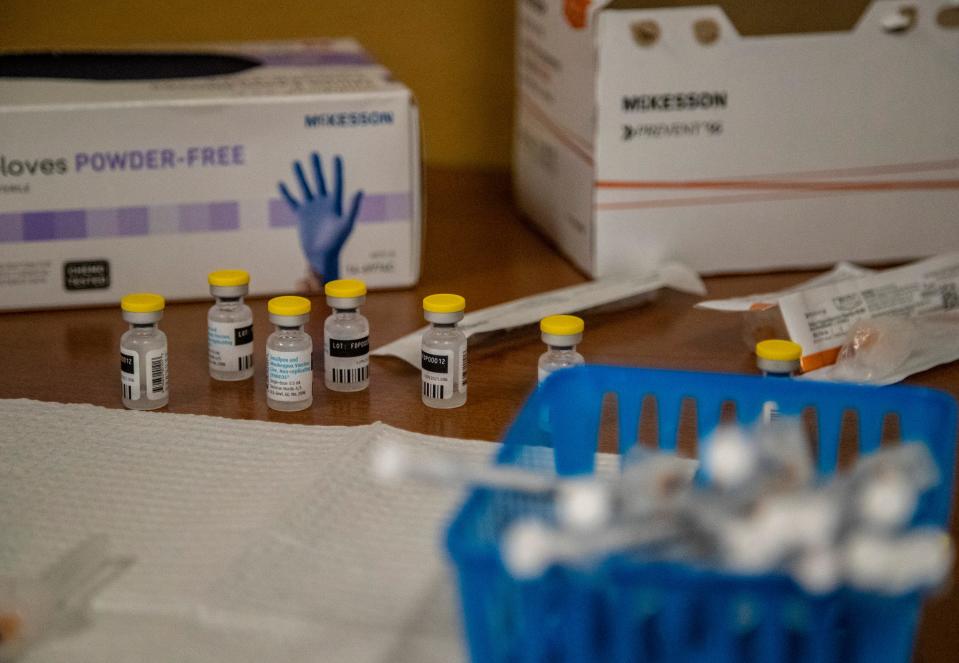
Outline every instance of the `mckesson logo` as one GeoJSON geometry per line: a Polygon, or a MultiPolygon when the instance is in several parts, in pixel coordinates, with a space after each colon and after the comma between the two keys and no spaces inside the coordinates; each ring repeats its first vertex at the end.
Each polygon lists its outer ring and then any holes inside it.
{"type": "Polygon", "coordinates": [[[9,177],[14,177],[36,175],[50,175],[65,174],[68,169],[66,158],[40,158],[30,159],[12,158],[0,154],[0,176],[9,177]]]}
{"type": "Polygon", "coordinates": [[[326,127],[348,127],[368,125],[374,125],[393,124],[394,118],[392,112],[384,111],[361,111],[357,112],[324,113],[305,116],[304,123],[307,128],[326,127]]]}
{"type": "Polygon", "coordinates": [[[667,111],[710,109],[725,108],[727,104],[727,91],[708,92],[671,93],[627,96],[623,96],[623,111],[630,112],[667,111]]]}

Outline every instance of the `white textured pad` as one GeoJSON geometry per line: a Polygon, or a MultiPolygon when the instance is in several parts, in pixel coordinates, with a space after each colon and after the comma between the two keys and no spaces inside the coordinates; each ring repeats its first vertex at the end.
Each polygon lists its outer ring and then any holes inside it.
{"type": "Polygon", "coordinates": [[[441,550],[442,525],[459,500],[458,490],[418,485],[380,486],[368,474],[370,446],[384,432],[423,447],[453,451],[480,460],[495,451],[491,444],[416,435],[378,424],[356,427],[301,426],[13,400],[0,403],[0,575],[34,574],[91,533],[108,533],[114,551],[135,556],[138,562],[98,597],[93,627],[41,645],[27,657],[32,662],[191,661],[450,661],[462,657],[457,613],[441,550]]]}

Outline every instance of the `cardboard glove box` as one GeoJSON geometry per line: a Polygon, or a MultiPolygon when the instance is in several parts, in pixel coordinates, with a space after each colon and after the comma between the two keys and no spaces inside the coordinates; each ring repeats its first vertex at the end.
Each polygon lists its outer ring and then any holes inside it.
{"type": "Polygon", "coordinates": [[[410,286],[419,279],[421,234],[420,147],[418,113],[411,92],[350,39],[220,45],[184,45],[133,52],[0,54],[0,308],[34,308],[115,303],[126,291],[154,291],[173,299],[208,297],[207,272],[230,267],[251,272],[251,294],[316,291],[324,278],[363,278],[371,288],[410,286]]]}

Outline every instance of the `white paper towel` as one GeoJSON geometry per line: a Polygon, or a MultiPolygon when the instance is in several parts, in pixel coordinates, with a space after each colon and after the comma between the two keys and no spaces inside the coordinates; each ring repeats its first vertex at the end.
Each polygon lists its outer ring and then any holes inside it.
{"type": "Polygon", "coordinates": [[[26,657],[30,663],[249,661],[454,661],[463,658],[457,608],[441,546],[442,526],[461,498],[459,490],[423,485],[380,486],[368,475],[368,451],[379,435],[389,434],[419,446],[453,451],[482,463],[496,450],[489,443],[436,438],[408,433],[380,424],[356,427],[302,426],[14,400],[0,402],[0,575],[34,574],[91,533],[109,534],[114,551],[135,556],[138,562],[96,598],[92,627],[40,645],[26,657]]]}

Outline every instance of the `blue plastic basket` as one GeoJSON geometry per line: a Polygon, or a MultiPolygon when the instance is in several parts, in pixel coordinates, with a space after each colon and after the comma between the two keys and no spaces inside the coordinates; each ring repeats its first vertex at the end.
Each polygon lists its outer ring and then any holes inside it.
{"type": "MultiPolygon", "coordinates": [[[[515,518],[535,514],[550,519],[552,506],[548,500],[503,490],[473,489],[448,529],[447,546],[457,570],[469,654],[474,662],[710,661],[719,662],[829,661],[875,663],[908,660],[921,605],[921,595],[888,597],[842,589],[820,598],[805,593],[790,579],[781,575],[747,576],[722,573],[675,563],[642,564],[626,555],[615,555],[590,569],[555,567],[537,580],[517,581],[505,571],[498,549],[502,532],[515,518]]],[[[775,401],[781,413],[798,415],[812,407],[818,432],[818,472],[827,476],[836,470],[844,416],[852,409],[858,417],[858,454],[870,454],[879,448],[887,414],[897,414],[902,441],[926,443],[941,470],[942,482],[921,500],[914,523],[946,526],[950,509],[956,432],[956,404],[948,394],[917,387],[866,387],[736,375],[593,366],[563,370],[550,378],[530,398],[508,432],[496,462],[530,466],[552,463],[561,475],[592,473],[604,399],[611,393],[617,397],[618,450],[623,454],[636,442],[642,403],[650,395],[655,398],[660,449],[675,450],[683,400],[695,401],[697,437],[705,437],[718,423],[725,403],[732,400],[739,422],[755,422],[766,401],[775,401]]]]}

